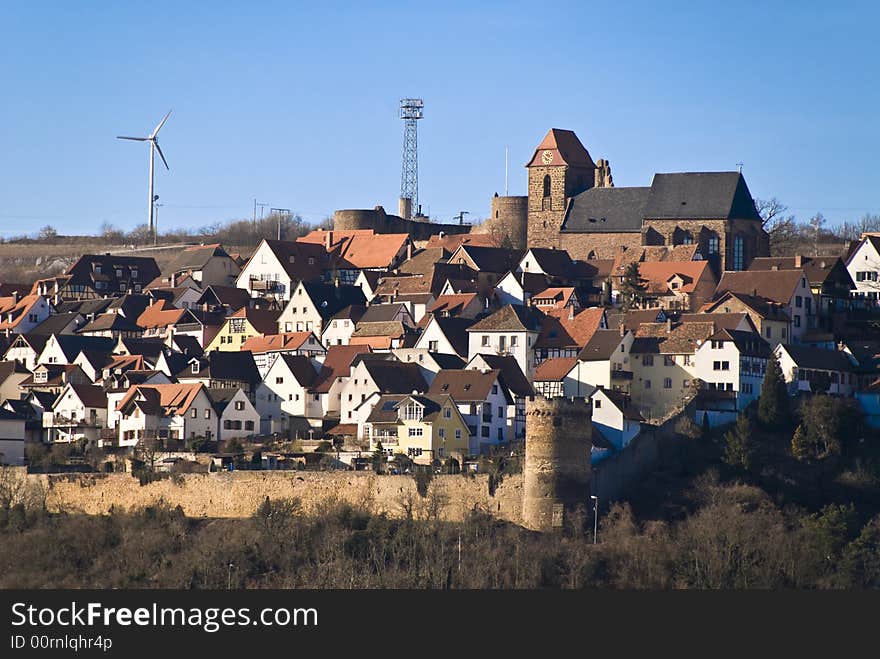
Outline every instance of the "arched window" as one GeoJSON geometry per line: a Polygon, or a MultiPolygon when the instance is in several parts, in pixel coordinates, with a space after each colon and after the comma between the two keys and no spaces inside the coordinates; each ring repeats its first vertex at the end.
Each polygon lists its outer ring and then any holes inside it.
{"type": "Polygon", "coordinates": [[[734,239],[732,259],[732,270],[740,271],[744,269],[744,238],[738,234],[734,239]]]}
{"type": "Polygon", "coordinates": [[[543,180],[543,197],[550,197],[551,183],[551,178],[549,174],[546,174],[543,180]]]}
{"type": "Polygon", "coordinates": [[[499,218],[499,212],[500,211],[496,210],[496,216],[495,214],[496,219],[499,218]]]}
{"type": "Polygon", "coordinates": [[[594,260],[598,258],[596,252],[593,250],[591,250],[588,255],[587,259],[590,260],[594,260]]]}

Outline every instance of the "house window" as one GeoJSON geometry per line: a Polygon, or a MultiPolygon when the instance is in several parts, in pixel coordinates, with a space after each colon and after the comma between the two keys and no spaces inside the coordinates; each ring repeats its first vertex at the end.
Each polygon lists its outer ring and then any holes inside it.
{"type": "Polygon", "coordinates": [[[116,269],[115,272],[117,278],[119,278],[123,276],[123,271],[120,269],[116,269]]]}
{"type": "Polygon", "coordinates": [[[672,380],[668,377],[664,379],[664,381],[663,385],[665,389],[671,389],[672,385],[672,380]]]}
{"type": "Polygon", "coordinates": [[[246,318],[231,318],[229,321],[229,331],[232,333],[244,333],[246,330],[246,318]]]}
{"type": "Polygon", "coordinates": [[[444,428],[440,428],[438,431],[438,434],[439,438],[444,439],[445,439],[445,430],[444,428]]]}
{"type": "Polygon", "coordinates": [[[483,347],[487,347],[491,344],[489,343],[490,337],[487,335],[483,335],[481,340],[481,344],[483,347]]]}
{"type": "Polygon", "coordinates": [[[444,410],[444,418],[448,418],[447,419],[451,418],[451,408],[447,407],[445,407],[444,410]]]}
{"type": "Polygon", "coordinates": [[[601,408],[602,404],[602,403],[601,399],[595,399],[594,402],[594,408],[599,409],[601,408]]]}
{"type": "Polygon", "coordinates": [[[653,366],[653,355],[643,355],[642,360],[643,365],[646,366],[653,366]]]}
{"type": "Polygon", "coordinates": [[[644,383],[644,388],[647,389],[651,389],[651,381],[649,380],[645,380],[644,383]]]}
{"type": "Polygon", "coordinates": [[[439,344],[438,340],[433,340],[428,342],[428,347],[429,351],[435,352],[438,351],[439,344]]]}
{"type": "Polygon", "coordinates": [[[408,437],[423,437],[423,427],[409,427],[408,430],[408,437]]]}
{"type": "Polygon", "coordinates": [[[283,377],[281,376],[277,377],[275,379],[276,384],[283,384],[283,377]]]}
{"type": "Polygon", "coordinates": [[[803,297],[801,296],[796,296],[795,299],[795,306],[800,309],[803,305],[803,297]]]}
{"type": "Polygon", "coordinates": [[[462,435],[461,430],[462,429],[456,429],[455,432],[455,438],[458,440],[460,440],[462,435]]]}
{"type": "Polygon", "coordinates": [[[518,345],[518,336],[515,336],[515,335],[510,337],[510,347],[514,347],[518,345]]]}
{"type": "Polygon", "coordinates": [[[254,422],[249,420],[250,421],[245,421],[245,429],[249,431],[253,431],[254,429],[254,422]]]}
{"type": "Polygon", "coordinates": [[[801,318],[799,315],[795,315],[793,319],[794,319],[794,326],[796,327],[800,327],[801,325],[801,318]]]}
{"type": "Polygon", "coordinates": [[[691,355],[684,355],[683,364],[686,366],[691,365],[691,355]]]}
{"type": "Polygon", "coordinates": [[[498,386],[497,384],[493,384],[492,387],[492,394],[497,394],[498,392],[498,386]]]}
{"type": "Polygon", "coordinates": [[[664,358],[664,366],[674,366],[675,364],[675,357],[672,355],[665,355],[664,358]]]}
{"type": "Polygon", "coordinates": [[[206,408],[204,418],[206,419],[210,419],[211,417],[211,412],[210,408],[206,408]]]}
{"type": "Polygon", "coordinates": [[[190,415],[193,419],[197,418],[197,415],[198,413],[196,408],[193,408],[191,411],[190,415]]]}
{"type": "Polygon", "coordinates": [[[765,334],[767,338],[771,338],[772,336],[772,330],[770,326],[767,326],[765,329],[765,334]]]}

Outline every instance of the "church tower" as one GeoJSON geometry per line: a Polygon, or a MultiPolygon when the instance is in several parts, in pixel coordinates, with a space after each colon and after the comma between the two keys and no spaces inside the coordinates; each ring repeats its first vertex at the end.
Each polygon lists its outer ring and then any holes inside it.
{"type": "Polygon", "coordinates": [[[527,237],[528,247],[564,248],[560,234],[569,198],[597,185],[611,187],[610,167],[603,161],[599,169],[574,132],[560,129],[551,129],[537,148],[528,164],[528,222],[527,237]]]}

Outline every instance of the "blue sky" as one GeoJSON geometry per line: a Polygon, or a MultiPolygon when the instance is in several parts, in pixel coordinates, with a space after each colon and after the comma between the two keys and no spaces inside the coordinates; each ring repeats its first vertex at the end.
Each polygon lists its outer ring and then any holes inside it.
{"type": "Polygon", "coordinates": [[[504,151],[510,147],[510,194],[525,193],[525,161],[550,127],[574,129],[595,159],[609,158],[617,186],[648,185],[654,172],[733,170],[739,161],[754,196],[780,198],[803,220],[820,210],[833,223],[880,211],[880,139],[877,28],[880,12],[869,3],[758,2],[716,3],[451,2],[437,3],[238,2],[184,3],[34,2],[0,4],[0,235],[20,234],[50,223],[63,233],[95,233],[104,221],[128,230],[146,219],[147,147],[114,136],[147,134],[169,108],[174,112],[159,137],[172,171],[157,170],[161,227],[194,227],[252,214],[254,197],[317,222],[337,208],[397,207],[403,123],[396,117],[399,97],[423,96],[426,116],[420,123],[420,201],[431,216],[448,221],[461,209],[478,218],[487,215],[491,194],[504,191],[504,151]]]}

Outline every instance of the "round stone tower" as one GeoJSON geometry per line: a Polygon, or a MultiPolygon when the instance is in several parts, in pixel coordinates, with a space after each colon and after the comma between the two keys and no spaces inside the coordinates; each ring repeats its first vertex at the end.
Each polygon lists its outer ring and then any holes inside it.
{"type": "Polygon", "coordinates": [[[500,196],[496,194],[491,201],[490,217],[491,223],[500,228],[502,233],[508,236],[512,247],[518,249],[526,249],[528,218],[528,196],[500,196]]]}
{"type": "Polygon", "coordinates": [[[523,504],[523,522],[526,527],[540,531],[549,531],[562,527],[565,514],[571,512],[579,505],[589,508],[591,465],[591,406],[582,398],[547,398],[536,396],[526,404],[526,431],[523,504]]]}

